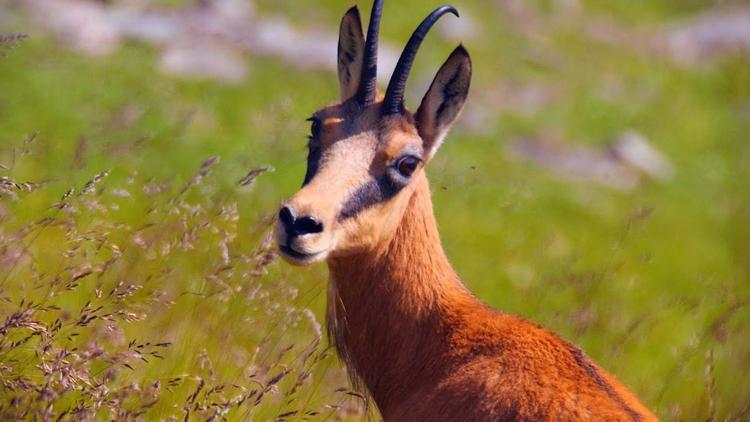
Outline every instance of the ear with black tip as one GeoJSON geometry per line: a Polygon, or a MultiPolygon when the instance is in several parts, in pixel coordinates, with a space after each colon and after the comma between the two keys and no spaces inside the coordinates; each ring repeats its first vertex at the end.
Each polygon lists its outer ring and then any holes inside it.
{"type": "Polygon", "coordinates": [[[365,41],[359,9],[355,6],[348,10],[341,21],[338,48],[338,71],[340,86],[341,98],[342,102],[347,100],[356,94],[360,86],[364,56],[364,49],[365,41]]]}
{"type": "Polygon", "coordinates": [[[425,161],[430,160],[438,150],[454,122],[462,110],[469,92],[472,74],[471,58],[463,46],[459,46],[453,52],[439,71],[423,100],[416,114],[417,129],[424,142],[425,161]]]}

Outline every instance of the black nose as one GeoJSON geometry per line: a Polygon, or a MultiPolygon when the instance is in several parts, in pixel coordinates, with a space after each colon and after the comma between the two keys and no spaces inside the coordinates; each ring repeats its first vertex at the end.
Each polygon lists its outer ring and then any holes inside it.
{"type": "Polygon", "coordinates": [[[287,234],[292,237],[322,233],[324,229],[323,225],[317,218],[310,216],[305,216],[297,219],[292,211],[289,207],[283,207],[279,214],[279,220],[283,226],[287,234]]]}

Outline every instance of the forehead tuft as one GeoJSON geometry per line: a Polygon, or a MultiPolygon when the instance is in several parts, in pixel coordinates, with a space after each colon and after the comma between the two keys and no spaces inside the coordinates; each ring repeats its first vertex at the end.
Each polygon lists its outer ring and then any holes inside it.
{"type": "Polygon", "coordinates": [[[395,115],[383,117],[380,112],[380,102],[364,110],[353,108],[348,102],[329,106],[316,112],[313,117],[321,123],[324,128],[323,143],[327,145],[348,139],[354,136],[367,132],[378,135],[372,140],[378,142],[380,150],[390,157],[395,157],[402,154],[405,149],[414,154],[422,154],[422,142],[415,124],[413,115],[407,112],[401,115],[395,115]]]}

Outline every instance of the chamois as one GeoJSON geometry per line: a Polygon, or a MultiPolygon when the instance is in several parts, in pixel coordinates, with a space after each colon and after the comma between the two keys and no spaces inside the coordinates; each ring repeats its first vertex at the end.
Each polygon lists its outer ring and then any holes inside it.
{"type": "Polygon", "coordinates": [[[326,260],[330,273],[327,320],[329,337],[356,386],[366,390],[386,421],[526,421],[559,420],[646,421],[658,419],[625,387],[577,348],[555,334],[522,318],[492,310],[472,295],[454,272],[442,247],[432,208],[430,190],[424,168],[434,156],[463,107],[469,91],[472,72],[471,58],[463,45],[455,49],[436,76],[415,114],[404,106],[405,88],[417,51],[432,26],[445,14],[459,14],[451,5],[438,8],[423,21],[407,42],[384,96],[376,87],[379,30],[384,0],[375,0],[366,39],[357,7],[350,8],[341,21],[338,54],[340,101],[315,112],[311,118],[307,171],[302,189],[281,206],[276,235],[281,256],[293,265],[307,265],[326,260]]]}

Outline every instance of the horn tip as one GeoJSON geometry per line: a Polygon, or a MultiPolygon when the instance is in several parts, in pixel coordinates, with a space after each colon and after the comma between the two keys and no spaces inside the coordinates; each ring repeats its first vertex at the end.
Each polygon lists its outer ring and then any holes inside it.
{"type": "Polygon", "coordinates": [[[443,13],[450,13],[460,18],[460,14],[459,12],[454,6],[450,5],[446,5],[441,8],[443,13]]]}

